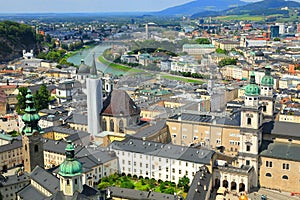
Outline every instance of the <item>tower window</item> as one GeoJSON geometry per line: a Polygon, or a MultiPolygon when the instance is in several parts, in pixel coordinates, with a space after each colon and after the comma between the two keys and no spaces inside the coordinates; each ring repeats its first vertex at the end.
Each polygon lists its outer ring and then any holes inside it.
{"type": "Polygon", "coordinates": [[[120,120],[119,123],[119,131],[120,133],[124,133],[124,124],[123,120],[120,120]]]}
{"type": "Polygon", "coordinates": [[[110,121],[110,131],[114,132],[114,122],[112,118],[110,121]]]}
{"type": "Polygon", "coordinates": [[[251,125],[251,118],[247,118],[247,125],[251,125]]]}
{"type": "Polygon", "coordinates": [[[35,145],[34,148],[34,152],[38,152],[39,150],[38,149],[38,145],[35,145]]]}
{"type": "Polygon", "coordinates": [[[68,178],[67,181],[67,185],[70,185],[70,182],[68,178]]]}
{"type": "Polygon", "coordinates": [[[271,173],[266,173],[266,175],[264,176],[271,177],[272,177],[271,173]]]}
{"type": "Polygon", "coordinates": [[[266,112],[267,110],[267,108],[264,104],[263,109],[263,111],[266,112]]]}
{"type": "Polygon", "coordinates": [[[288,176],[287,175],[283,175],[282,178],[283,179],[288,180],[288,176]]]}
{"type": "Polygon", "coordinates": [[[27,151],[27,145],[25,145],[25,151],[27,151]]]}
{"type": "Polygon", "coordinates": [[[251,150],[251,146],[249,145],[246,146],[246,151],[250,152],[249,151],[251,150]]]}
{"type": "Polygon", "coordinates": [[[75,184],[77,185],[77,177],[75,180],[75,184]]]}

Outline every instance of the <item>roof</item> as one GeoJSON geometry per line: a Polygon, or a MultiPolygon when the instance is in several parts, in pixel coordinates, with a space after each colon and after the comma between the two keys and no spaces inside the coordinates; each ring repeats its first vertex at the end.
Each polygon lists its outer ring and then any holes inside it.
{"type": "Polygon", "coordinates": [[[81,64],[79,65],[78,74],[89,74],[90,72],[90,67],[84,63],[84,60],[81,60],[81,64]]]}
{"type": "Polygon", "coordinates": [[[39,166],[36,166],[30,174],[30,178],[36,182],[52,194],[59,190],[59,179],[54,176],[50,173],[48,172],[44,169],[39,166]]]}
{"type": "Polygon", "coordinates": [[[156,192],[146,191],[141,191],[132,189],[113,187],[108,187],[109,192],[110,190],[111,197],[118,197],[123,199],[138,200],[174,200],[174,195],[169,194],[165,194],[156,192]]]}
{"type": "MultiPolygon", "coordinates": [[[[67,142],[63,141],[65,140],[55,141],[57,140],[44,139],[44,146],[43,144],[44,151],[53,152],[60,154],[65,154],[65,149],[67,145],[67,142]]],[[[84,147],[76,146],[75,147],[75,154],[80,150],[84,147]]]]}
{"type": "Polygon", "coordinates": [[[188,48],[215,48],[215,46],[211,44],[185,44],[184,43],[183,48],[187,49],[188,48]]]}
{"type": "Polygon", "coordinates": [[[3,175],[0,175],[0,187],[2,187],[17,184],[15,183],[28,182],[29,184],[30,180],[29,177],[27,173],[23,173],[25,174],[17,175],[13,175],[4,177],[3,175]]]}
{"type": "Polygon", "coordinates": [[[86,115],[74,113],[66,120],[66,123],[70,123],[79,124],[86,125],[88,124],[87,117],[86,115]]]}
{"type": "Polygon", "coordinates": [[[300,124],[298,123],[285,122],[275,121],[271,121],[263,124],[263,134],[267,134],[276,135],[284,137],[295,137],[300,138],[299,129],[300,131],[300,124]]]}
{"type": "Polygon", "coordinates": [[[299,144],[287,143],[276,142],[271,144],[270,144],[267,149],[261,152],[260,156],[265,157],[275,158],[280,159],[294,161],[300,162],[300,156],[299,158],[300,152],[300,146],[299,144]]]}
{"type": "Polygon", "coordinates": [[[17,191],[17,195],[21,197],[21,199],[39,200],[45,199],[46,197],[46,195],[45,195],[38,190],[33,186],[31,184],[27,186],[22,189],[18,192],[17,191]]]}
{"type": "Polygon", "coordinates": [[[209,191],[209,187],[212,176],[209,172],[206,167],[196,173],[192,182],[189,189],[186,199],[196,200],[197,199],[206,199],[206,196],[209,191]],[[206,190],[204,190],[204,185],[206,186],[206,190]],[[199,184],[200,181],[200,186],[199,184]]]}
{"type": "Polygon", "coordinates": [[[1,145],[0,148],[0,152],[3,152],[13,150],[17,148],[21,148],[22,146],[22,141],[18,140],[12,140],[11,143],[5,145],[1,145]]]}
{"type": "Polygon", "coordinates": [[[166,122],[164,121],[159,121],[154,124],[150,124],[150,125],[145,127],[140,130],[137,130],[139,131],[135,134],[131,136],[137,138],[149,137],[152,135],[153,135],[157,133],[161,130],[166,127],[166,122]]]}
{"type": "Polygon", "coordinates": [[[103,115],[122,116],[128,116],[139,115],[140,113],[140,108],[136,106],[136,104],[134,102],[126,92],[127,91],[115,89],[117,90],[113,90],[107,98],[103,103],[103,108],[101,112],[103,115]]]}
{"type": "Polygon", "coordinates": [[[146,141],[135,139],[126,139],[122,141],[115,141],[110,144],[111,149],[138,153],[173,159],[185,161],[210,165],[211,158],[214,154],[214,151],[205,149],[201,149],[170,144],[165,144],[156,142],[146,141]]]}
{"type": "Polygon", "coordinates": [[[106,149],[97,147],[99,148],[86,147],[88,148],[84,148],[76,154],[76,156],[81,163],[82,161],[83,167],[87,168],[91,168],[101,164],[103,164],[112,160],[116,159],[117,157],[114,151],[109,151],[105,148],[106,149]]]}

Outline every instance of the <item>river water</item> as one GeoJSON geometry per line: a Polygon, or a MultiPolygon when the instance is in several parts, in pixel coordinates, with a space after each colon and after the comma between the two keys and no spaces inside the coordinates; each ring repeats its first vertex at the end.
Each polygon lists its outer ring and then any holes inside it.
{"type": "Polygon", "coordinates": [[[80,65],[81,61],[82,58],[86,64],[90,66],[92,65],[93,53],[95,53],[96,61],[96,65],[97,69],[101,71],[105,74],[109,73],[113,75],[120,75],[126,73],[126,72],[121,70],[109,67],[99,62],[97,58],[105,51],[105,49],[112,47],[108,45],[99,45],[92,48],[85,49],[74,55],[68,58],[67,61],[72,63],[76,65],[80,65]]]}

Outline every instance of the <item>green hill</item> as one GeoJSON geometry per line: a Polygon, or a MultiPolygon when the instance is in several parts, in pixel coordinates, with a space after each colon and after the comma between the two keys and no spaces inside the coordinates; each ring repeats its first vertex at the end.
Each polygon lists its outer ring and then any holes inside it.
{"type": "Polygon", "coordinates": [[[35,32],[33,28],[31,26],[14,22],[8,21],[2,21],[4,22],[0,22],[0,62],[6,62],[22,56],[22,50],[28,50],[32,49],[36,50],[37,48],[37,42],[35,32]]]}
{"type": "Polygon", "coordinates": [[[193,15],[192,14],[192,18],[203,17],[211,16],[238,15],[248,15],[252,16],[257,15],[261,15],[265,16],[272,15],[281,15],[287,17],[288,17],[289,11],[280,9],[284,7],[293,8],[298,8],[300,7],[300,3],[294,1],[278,0],[265,0],[263,1],[256,2],[254,3],[250,3],[246,5],[221,11],[211,12],[200,12],[193,15]]]}

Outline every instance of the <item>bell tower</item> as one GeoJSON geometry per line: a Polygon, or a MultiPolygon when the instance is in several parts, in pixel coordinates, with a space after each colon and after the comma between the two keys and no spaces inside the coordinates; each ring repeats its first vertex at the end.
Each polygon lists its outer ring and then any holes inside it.
{"type": "Polygon", "coordinates": [[[22,117],[22,121],[26,124],[25,125],[22,130],[22,147],[24,162],[24,167],[25,171],[29,173],[33,170],[36,165],[38,165],[44,168],[44,156],[42,139],[42,135],[41,135],[43,132],[41,128],[39,127],[38,123],[40,119],[40,116],[38,115],[36,110],[34,106],[33,96],[30,89],[27,90],[26,100],[26,104],[25,113],[22,117]]]}
{"type": "Polygon", "coordinates": [[[274,104],[275,104],[274,100],[273,87],[274,83],[274,79],[271,75],[271,68],[270,66],[266,66],[265,69],[265,76],[262,78],[261,83],[261,92],[260,101],[262,105],[262,110],[264,117],[273,117],[274,111],[274,104]]]}
{"type": "Polygon", "coordinates": [[[254,167],[255,171],[255,178],[253,178],[251,185],[256,187],[258,183],[258,158],[259,148],[261,144],[262,140],[261,126],[262,124],[262,107],[259,102],[260,92],[261,92],[260,87],[256,84],[255,79],[255,74],[252,72],[250,76],[250,82],[245,88],[245,95],[244,104],[241,109],[241,118],[240,141],[240,149],[238,155],[238,160],[239,166],[245,165],[254,167]]]}
{"type": "Polygon", "coordinates": [[[82,164],[74,158],[75,151],[74,147],[71,143],[71,141],[68,141],[68,143],[65,149],[66,151],[66,157],[65,161],[61,164],[59,168],[60,182],[60,191],[62,191],[64,195],[69,196],[73,196],[73,195],[76,191],[81,192],[82,192],[83,188],[82,179],[82,164]]]}

